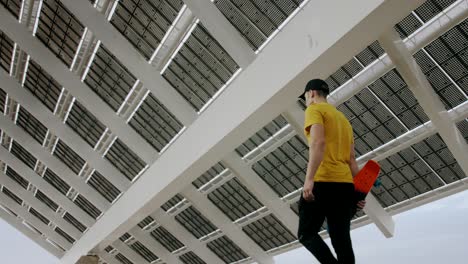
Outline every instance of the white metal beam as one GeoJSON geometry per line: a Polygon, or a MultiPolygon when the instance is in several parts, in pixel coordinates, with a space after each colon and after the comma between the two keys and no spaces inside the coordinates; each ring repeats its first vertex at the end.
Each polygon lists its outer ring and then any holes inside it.
{"type": "Polygon", "coordinates": [[[1,160],[7,164],[7,165],[12,167],[15,171],[32,184],[39,189],[51,199],[58,204],[64,209],[74,216],[78,220],[85,225],[89,227],[95,223],[95,220],[86,214],[76,205],[71,201],[64,195],[58,191],[51,185],[38,175],[24,163],[14,156],[4,148],[0,146],[0,154],[1,160]]]}
{"type": "Polygon", "coordinates": [[[384,30],[403,19],[406,15],[423,2],[422,0],[409,1],[399,0],[388,1],[380,0],[362,0],[352,2],[335,0],[317,0],[306,4],[303,8],[263,50],[246,70],[242,72],[212,104],[200,116],[129,189],[74,246],[62,259],[62,263],[72,263],[94,247],[108,244],[133,227],[142,219],[153,212],[162,204],[204,172],[257,131],[270,120],[276,117],[295,101],[310,76],[324,77],[337,68],[368,44],[375,40],[384,30]],[[321,23],[323,16],[339,17],[325,32],[321,23]],[[310,36],[320,37],[320,41],[310,41],[310,36]],[[153,177],[162,173],[163,177],[153,177]],[[242,108],[238,107],[242,99],[242,108]],[[337,4],[343,8],[336,9],[337,4]]]}
{"type": "Polygon", "coordinates": [[[32,207],[37,211],[59,227],[68,234],[76,240],[80,238],[82,234],[78,229],[66,221],[56,212],[37,199],[31,192],[27,190],[22,188],[19,184],[14,181],[2,172],[0,175],[0,184],[6,187],[13,192],[19,197],[28,205],[32,207]]]}
{"type": "Polygon", "coordinates": [[[55,116],[33,95],[27,90],[21,87],[19,83],[14,78],[7,75],[4,71],[0,70],[0,81],[2,84],[2,89],[12,98],[27,110],[53,133],[62,140],[91,166],[102,174],[114,185],[121,191],[125,191],[130,184],[129,180],[108,161],[92,148],[79,136],[70,128],[63,123],[59,117],[55,116]]]}
{"type": "Polygon", "coordinates": [[[191,251],[195,253],[202,259],[207,263],[220,264],[224,263],[219,257],[210,250],[208,248],[204,243],[197,239],[191,234],[180,224],[172,217],[167,214],[161,209],[159,207],[151,216],[182,243],[191,251]]]}
{"type": "Polygon", "coordinates": [[[104,44],[137,78],[141,80],[146,87],[179,119],[185,126],[189,126],[196,118],[196,112],[182,96],[159,74],[129,42],[124,37],[115,27],[113,27],[103,15],[86,2],[82,1],[68,0],[62,0],[62,2],[79,20],[93,32],[104,44]]]}
{"type": "Polygon", "coordinates": [[[397,69],[418,101],[424,111],[430,119],[432,123],[437,130],[458,163],[466,175],[468,175],[468,146],[460,132],[457,128],[455,123],[451,121],[447,111],[435,92],[414,58],[397,33],[393,28],[384,33],[378,40],[396,66],[397,69]]]}
{"type": "Polygon", "coordinates": [[[198,210],[234,242],[237,246],[254,259],[257,263],[262,264],[274,263],[274,259],[265,252],[265,251],[243,232],[241,228],[233,223],[224,213],[208,200],[208,198],[197,190],[193,185],[189,185],[181,194],[187,198],[192,204],[198,210]]]}
{"type": "Polygon", "coordinates": [[[58,175],[73,188],[83,195],[97,207],[102,211],[106,211],[110,206],[109,202],[93,188],[84,182],[84,179],[79,178],[75,173],[61,161],[46,150],[38,143],[32,137],[6,117],[0,114],[0,126],[4,132],[9,135],[25,149],[58,175]]]}
{"type": "MultiPolygon", "coordinates": [[[[156,152],[136,131],[126,124],[126,121],[117,116],[115,112],[85,84],[80,79],[80,77],[71,72],[49,49],[29,32],[26,27],[18,23],[8,12],[3,6],[0,6],[0,29],[14,41],[38,63],[59,83],[69,91],[94,115],[126,144],[131,149],[142,158],[145,162],[150,163],[156,154],[156,152]]],[[[74,1],[82,4],[91,6],[88,2],[74,1]]],[[[98,13],[94,8],[92,13],[98,13]]]]}
{"type": "Polygon", "coordinates": [[[124,243],[119,239],[112,243],[112,246],[116,249],[127,258],[134,263],[142,264],[146,264],[149,262],[142,257],[138,254],[126,244],[124,243]]]}
{"type": "Polygon", "coordinates": [[[72,244],[53,230],[47,225],[34,216],[24,207],[20,205],[15,202],[9,197],[4,194],[5,193],[0,192],[0,203],[2,204],[27,222],[33,226],[43,234],[49,239],[53,241],[65,249],[68,250],[71,248],[72,244]]]}
{"type": "Polygon", "coordinates": [[[239,33],[237,29],[230,23],[212,1],[208,0],[184,0],[185,3],[192,12],[203,24],[214,37],[237,63],[238,63],[241,68],[245,69],[255,58],[255,54],[244,39],[239,33]]]}

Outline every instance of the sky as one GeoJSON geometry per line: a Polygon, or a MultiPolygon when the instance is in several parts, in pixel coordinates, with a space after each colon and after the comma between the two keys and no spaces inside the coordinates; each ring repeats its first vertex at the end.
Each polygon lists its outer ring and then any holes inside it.
{"type": "MultiPolygon", "coordinates": [[[[396,263],[403,264],[438,264],[442,263],[453,264],[468,264],[468,191],[463,192],[394,216],[395,224],[395,236],[390,239],[385,238],[379,230],[373,224],[353,230],[352,236],[356,257],[358,264],[392,264],[396,263]]],[[[5,264],[52,264],[59,263],[56,258],[51,255],[5,222],[0,219],[0,263],[5,264]]],[[[319,263],[303,247],[274,257],[276,264],[303,264],[314,264],[319,263]]]]}

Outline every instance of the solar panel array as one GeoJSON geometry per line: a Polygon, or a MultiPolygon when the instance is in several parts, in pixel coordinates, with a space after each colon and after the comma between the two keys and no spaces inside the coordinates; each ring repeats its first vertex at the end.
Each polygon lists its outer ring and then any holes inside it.
{"type": "MultiPolygon", "coordinates": [[[[38,114],[22,105],[15,106],[15,100],[0,86],[0,109],[6,117],[13,117],[11,122],[25,132],[29,139],[47,150],[48,156],[15,139],[16,135],[2,131],[2,146],[16,163],[1,162],[4,174],[23,190],[31,193],[34,200],[16,194],[15,190],[2,185],[0,191],[15,203],[27,207],[27,212],[72,246],[125,191],[116,187],[111,181],[115,176],[91,167],[88,157],[79,155],[66,140],[55,136],[54,129],[41,122],[38,114]],[[69,177],[76,178],[97,194],[97,199],[73,184],[69,177]],[[72,175],[61,175],[67,167],[72,175]],[[31,206],[37,203],[46,207],[31,206]],[[66,221],[58,223],[57,217],[66,221]]],[[[44,106],[76,134],[107,163],[125,176],[129,187],[148,166],[122,139],[108,136],[112,131],[77,99],[64,87],[33,58],[18,56],[21,45],[16,46],[9,36],[0,31],[0,64],[2,73],[9,74],[13,68],[18,74],[18,81],[36,103],[44,106]]],[[[80,77],[88,88],[118,115],[126,102],[135,95],[135,87],[140,84],[136,76],[99,40],[85,37],[86,27],[58,0],[43,0],[36,24],[35,37],[62,61],[62,66],[73,70],[73,63],[84,54],[80,77]]],[[[337,107],[353,124],[357,156],[363,156],[408,132],[430,121],[397,69],[392,69],[337,107]]],[[[381,160],[380,185],[371,191],[385,209],[465,178],[465,174],[439,134],[435,133],[421,141],[381,160]]],[[[241,68],[202,23],[198,22],[186,31],[186,36],[172,55],[161,75],[196,111],[200,111],[216,97],[241,68]]],[[[221,160],[193,182],[194,187],[203,191],[208,201],[212,203],[252,241],[265,251],[272,252],[284,246],[298,244],[295,235],[273,212],[267,210],[254,189],[221,160]]],[[[468,91],[468,20],[464,20],[415,53],[414,57],[447,110],[466,104],[468,91]]],[[[130,0],[117,2],[108,22],[133,45],[145,60],[150,60],[174,24],[184,5],[182,0],[130,0]]],[[[302,187],[308,159],[308,147],[299,134],[282,141],[278,148],[266,150],[248,166],[265,184],[297,214],[297,192],[302,187]]],[[[303,2],[294,0],[278,1],[250,1],[214,0],[214,4],[247,42],[257,52],[284,24],[303,2]]],[[[237,243],[214,224],[211,216],[203,214],[195,201],[190,201],[179,193],[158,208],[225,263],[253,260],[237,243]]],[[[135,103],[134,111],[125,122],[158,152],[162,152],[185,127],[167,107],[171,102],[160,101],[154,93],[148,92],[141,100],[135,103]]],[[[152,242],[157,243],[184,263],[207,263],[202,257],[183,242],[184,238],[159,223],[157,217],[149,216],[135,226],[152,242]]],[[[386,53],[375,40],[329,76],[326,81],[333,91],[365,71],[386,53]]],[[[428,0],[394,27],[403,39],[410,37],[455,1],[428,0]]],[[[289,124],[285,116],[280,115],[235,149],[239,159],[251,154],[267,141],[276,139],[289,124]]],[[[160,254],[138,237],[127,233],[120,239],[126,247],[149,263],[161,263],[160,254]]],[[[134,263],[132,257],[110,245],[105,251],[119,263],[134,263]]],[[[1,0],[1,4],[18,20],[22,3],[18,0],[1,0]]],[[[456,124],[468,143],[468,122],[466,118],[456,124]]],[[[56,247],[65,252],[66,244],[49,238],[56,247]]],[[[360,211],[355,219],[364,218],[365,214],[360,211]]],[[[8,214],[17,214],[6,207],[8,214]]]]}

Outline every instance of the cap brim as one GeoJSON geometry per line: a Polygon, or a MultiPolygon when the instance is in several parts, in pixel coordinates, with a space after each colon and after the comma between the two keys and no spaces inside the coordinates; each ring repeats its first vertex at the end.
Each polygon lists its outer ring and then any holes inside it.
{"type": "Polygon", "coordinates": [[[305,92],[301,94],[298,98],[304,100],[305,102],[305,92]]]}

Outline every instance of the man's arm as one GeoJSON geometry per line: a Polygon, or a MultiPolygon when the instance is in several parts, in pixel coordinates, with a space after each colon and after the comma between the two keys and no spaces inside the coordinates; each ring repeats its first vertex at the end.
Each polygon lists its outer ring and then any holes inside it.
{"type": "Polygon", "coordinates": [[[315,124],[310,127],[310,137],[311,139],[309,143],[309,159],[308,163],[306,176],[303,191],[303,196],[305,200],[309,201],[314,199],[312,191],[313,190],[314,180],[315,175],[323,159],[325,150],[325,133],[324,128],[322,124],[315,124]]]}

